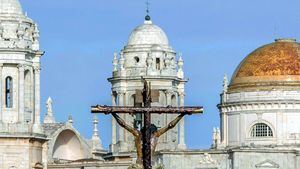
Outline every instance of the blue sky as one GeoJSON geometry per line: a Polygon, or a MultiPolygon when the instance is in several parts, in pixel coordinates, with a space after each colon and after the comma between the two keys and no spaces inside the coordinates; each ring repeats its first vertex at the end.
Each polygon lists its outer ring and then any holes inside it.
{"type": "MultiPolygon", "coordinates": [[[[222,88],[222,80],[225,73],[231,76],[234,70],[241,60],[256,48],[264,44],[273,42],[274,39],[287,37],[300,38],[300,0],[206,0],[151,0],[151,14],[153,22],[165,30],[172,46],[177,51],[183,53],[186,75],[190,80],[186,86],[186,105],[202,105],[205,109],[205,114],[187,117],[186,122],[186,141],[189,147],[195,149],[208,148],[211,144],[212,127],[219,126],[219,115],[216,106],[219,101],[219,95],[222,88]]],[[[142,23],[145,15],[145,0],[65,0],[21,0],[23,10],[28,12],[28,15],[38,23],[41,33],[41,47],[46,53],[42,59],[42,114],[46,112],[45,104],[47,97],[51,96],[53,100],[53,107],[57,121],[66,121],[69,114],[73,115],[75,127],[88,139],[92,136],[92,116],[89,106],[97,104],[110,104],[110,85],[106,79],[111,76],[113,53],[120,50],[126,44],[129,34],[135,27],[142,23]]],[[[110,116],[99,115],[100,121],[100,134],[104,145],[107,149],[111,139],[110,116]]]]}

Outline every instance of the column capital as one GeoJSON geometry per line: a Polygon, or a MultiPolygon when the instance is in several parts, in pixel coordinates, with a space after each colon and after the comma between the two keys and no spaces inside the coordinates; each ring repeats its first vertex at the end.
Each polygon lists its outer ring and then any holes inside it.
{"type": "Polygon", "coordinates": [[[181,97],[183,97],[187,94],[184,92],[180,92],[177,94],[181,97]]]}
{"type": "Polygon", "coordinates": [[[170,95],[174,94],[174,91],[170,90],[166,90],[165,93],[165,94],[170,95]]]}
{"type": "Polygon", "coordinates": [[[117,91],[111,91],[111,96],[115,96],[119,94],[118,93],[117,91]]]}
{"type": "Polygon", "coordinates": [[[25,70],[25,66],[22,64],[18,64],[17,68],[18,68],[20,72],[26,71],[25,70]]]}
{"type": "Polygon", "coordinates": [[[39,66],[35,66],[33,67],[34,71],[39,73],[41,69],[41,67],[39,66]]]}
{"type": "Polygon", "coordinates": [[[119,95],[125,95],[127,93],[124,91],[117,91],[116,93],[119,95]]]}

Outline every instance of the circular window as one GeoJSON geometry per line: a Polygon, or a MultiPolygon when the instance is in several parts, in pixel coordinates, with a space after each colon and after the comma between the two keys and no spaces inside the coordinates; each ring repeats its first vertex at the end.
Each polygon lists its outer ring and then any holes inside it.
{"type": "Polygon", "coordinates": [[[139,57],[135,56],[137,57],[134,57],[134,58],[137,64],[138,63],[139,63],[140,60],[139,57]]]}

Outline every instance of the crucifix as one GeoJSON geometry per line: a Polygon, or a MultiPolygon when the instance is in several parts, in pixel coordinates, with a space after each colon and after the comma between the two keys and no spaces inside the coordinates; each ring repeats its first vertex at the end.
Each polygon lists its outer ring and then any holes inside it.
{"type": "Polygon", "coordinates": [[[203,108],[199,106],[191,107],[151,107],[152,98],[151,97],[151,83],[149,83],[142,77],[144,87],[142,91],[143,101],[142,107],[132,107],[110,106],[92,106],[92,113],[98,113],[111,114],[116,120],[119,125],[124,128],[133,135],[137,153],[137,164],[143,165],[143,169],[152,169],[152,163],[151,159],[155,152],[159,137],[175,127],[185,115],[187,115],[203,113],[203,108]],[[156,126],[151,123],[151,114],[180,114],[166,126],[158,130],[156,126]],[[144,120],[143,127],[139,129],[132,126],[132,125],[126,123],[118,114],[125,114],[123,113],[134,115],[138,114],[142,114],[144,120]]]}

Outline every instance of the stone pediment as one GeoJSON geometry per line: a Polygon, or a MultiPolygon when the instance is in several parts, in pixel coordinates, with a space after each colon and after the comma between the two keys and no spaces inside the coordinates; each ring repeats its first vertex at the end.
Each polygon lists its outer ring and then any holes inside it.
{"type": "Polygon", "coordinates": [[[279,165],[276,163],[270,160],[266,160],[262,162],[255,165],[256,168],[263,169],[275,169],[279,168],[279,165]]]}

